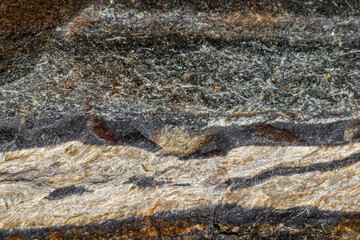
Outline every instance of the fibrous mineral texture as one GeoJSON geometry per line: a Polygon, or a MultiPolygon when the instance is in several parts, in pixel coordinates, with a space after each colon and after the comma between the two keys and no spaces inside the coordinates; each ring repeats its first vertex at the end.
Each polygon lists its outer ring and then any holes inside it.
{"type": "Polygon", "coordinates": [[[358,1],[316,1],[168,0],[106,0],[0,1],[0,239],[356,239],[360,237],[360,184],[359,177],[360,148],[358,137],[360,130],[359,101],[360,81],[360,9],[358,1]]]}

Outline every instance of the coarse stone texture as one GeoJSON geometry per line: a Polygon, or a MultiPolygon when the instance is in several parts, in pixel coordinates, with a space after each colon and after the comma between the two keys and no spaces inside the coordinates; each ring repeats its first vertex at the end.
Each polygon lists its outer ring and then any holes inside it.
{"type": "Polygon", "coordinates": [[[52,30],[58,25],[62,23],[70,20],[72,16],[76,15],[86,2],[82,0],[14,0],[10,1],[0,1],[0,86],[19,79],[32,71],[35,66],[37,61],[46,49],[52,34],[52,30]]]}
{"type": "Polygon", "coordinates": [[[12,82],[5,81],[1,88],[0,103],[0,119],[30,115],[50,116],[84,111],[91,108],[93,113],[106,115],[110,117],[148,112],[183,114],[209,114],[226,116],[234,112],[298,112],[315,114],[330,113],[354,116],[359,97],[358,64],[359,18],[355,15],[315,15],[295,14],[285,10],[273,12],[264,10],[258,12],[230,10],[223,12],[213,10],[195,11],[190,8],[148,9],[129,8],[119,3],[105,6],[90,5],[70,22],[59,26],[54,30],[47,46],[35,63],[32,71],[12,82]]]}
{"type": "MultiPolygon", "coordinates": [[[[309,227],[324,234],[333,235],[358,233],[358,227],[341,228],[342,218],[356,217],[359,210],[359,178],[360,144],[356,143],[334,147],[312,146],[295,146],[291,147],[263,146],[240,147],[232,150],[225,156],[191,160],[185,161],[172,156],[163,156],[134,147],[116,146],[97,146],[85,145],[79,142],[68,142],[57,146],[3,153],[0,158],[1,206],[0,213],[2,217],[0,229],[45,227],[54,228],[73,224],[82,226],[117,219],[127,219],[131,217],[154,216],[158,213],[167,212],[176,219],[177,213],[181,222],[182,214],[190,209],[199,209],[204,218],[216,218],[210,223],[203,223],[198,226],[190,225],[188,231],[195,229],[201,230],[216,224],[217,231],[224,232],[242,233],[245,225],[256,227],[265,224],[270,224],[266,229],[280,228],[279,224],[295,227],[294,231],[306,235],[309,227]],[[215,213],[225,207],[223,218],[215,213]],[[207,208],[213,209],[214,213],[205,213],[207,208]]],[[[161,236],[166,233],[158,232],[153,236],[161,236]]],[[[290,230],[286,228],[282,230],[290,234],[290,230]]],[[[150,234],[145,228],[145,235],[150,234]]]]}
{"type": "Polygon", "coordinates": [[[230,0],[16,0],[0,2],[0,239],[261,239],[360,239],[360,145],[359,141],[360,129],[360,61],[360,8],[358,0],[291,1],[285,0],[258,1],[230,0]]]}

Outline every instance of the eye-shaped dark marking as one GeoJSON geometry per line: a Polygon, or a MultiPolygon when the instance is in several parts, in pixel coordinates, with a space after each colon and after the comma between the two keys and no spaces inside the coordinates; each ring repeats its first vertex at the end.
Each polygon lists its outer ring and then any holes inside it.
{"type": "Polygon", "coordinates": [[[307,141],[300,138],[296,136],[294,129],[284,129],[278,128],[268,125],[256,125],[255,128],[255,136],[260,138],[264,138],[272,141],[279,142],[290,142],[303,143],[307,143],[307,141]]]}
{"type": "Polygon", "coordinates": [[[357,153],[343,159],[326,162],[320,163],[316,163],[305,166],[292,167],[288,166],[278,167],[261,173],[255,176],[250,178],[242,177],[237,177],[226,180],[225,183],[229,186],[234,190],[240,188],[245,188],[254,186],[260,184],[265,181],[273,177],[280,176],[288,176],[305,173],[318,171],[323,172],[330,171],[342,168],[358,162],[360,161],[360,154],[357,153]]]}
{"type": "Polygon", "coordinates": [[[128,181],[124,182],[124,184],[133,184],[137,186],[137,187],[144,188],[148,187],[161,186],[168,182],[162,181],[156,181],[154,177],[152,176],[136,175],[131,177],[130,177],[128,181]]]}
{"type": "Polygon", "coordinates": [[[68,196],[79,194],[82,194],[86,192],[93,192],[93,190],[88,190],[83,187],[77,187],[74,185],[69,186],[56,189],[47,196],[46,199],[51,200],[58,200],[64,198],[68,196]]]}
{"type": "Polygon", "coordinates": [[[109,144],[112,145],[116,143],[117,142],[117,138],[116,137],[106,126],[103,120],[100,119],[93,115],[91,115],[91,119],[92,129],[95,134],[100,138],[104,140],[109,144]]]}

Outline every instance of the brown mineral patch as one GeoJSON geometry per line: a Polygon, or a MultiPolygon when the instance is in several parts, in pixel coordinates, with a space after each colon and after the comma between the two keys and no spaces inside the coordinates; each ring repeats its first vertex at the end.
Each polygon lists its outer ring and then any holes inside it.
{"type": "Polygon", "coordinates": [[[70,145],[70,146],[64,149],[64,152],[70,156],[74,156],[74,155],[78,154],[78,152],[81,148],[80,146],[72,145],[70,145]]]}
{"type": "Polygon", "coordinates": [[[166,126],[161,129],[156,131],[153,141],[163,148],[158,153],[165,154],[178,154],[182,156],[180,157],[185,157],[197,151],[198,150],[212,139],[211,135],[195,133],[191,135],[182,125],[181,127],[175,126],[166,126]]]}
{"type": "Polygon", "coordinates": [[[91,123],[93,132],[101,139],[105,140],[108,144],[112,145],[116,143],[117,141],[117,139],[113,133],[108,129],[103,121],[95,116],[91,114],[91,123]]]}
{"type": "Polygon", "coordinates": [[[349,141],[351,141],[360,134],[360,118],[356,118],[356,119],[350,122],[347,126],[344,132],[344,140],[349,141]]]}
{"type": "Polygon", "coordinates": [[[355,233],[360,234],[360,216],[358,213],[357,215],[349,216],[351,217],[347,216],[342,217],[340,221],[336,227],[331,230],[337,234],[342,234],[340,235],[347,234],[353,234],[355,233]]]}
{"type": "Polygon", "coordinates": [[[11,235],[7,237],[7,240],[21,240],[24,239],[19,236],[18,236],[11,235]]]}
{"type": "Polygon", "coordinates": [[[46,240],[57,240],[64,239],[64,235],[61,231],[57,230],[55,230],[51,232],[47,238],[46,236],[46,240]]]}
{"type": "Polygon", "coordinates": [[[14,39],[23,36],[32,32],[37,32],[54,26],[60,22],[70,17],[78,7],[78,3],[76,1],[60,0],[14,0],[10,1],[0,1],[0,34],[3,40],[9,37],[14,39]]]}
{"type": "Polygon", "coordinates": [[[295,130],[291,129],[282,129],[278,128],[268,125],[259,125],[255,126],[255,136],[261,138],[277,142],[292,142],[303,143],[307,143],[307,141],[300,138],[296,136],[295,130]]]}
{"type": "MultiPolygon", "coordinates": [[[[51,30],[60,24],[69,20],[79,11],[84,2],[73,0],[13,0],[9,1],[5,0],[0,2],[0,55],[2,59],[0,66],[0,75],[16,75],[21,72],[31,68],[33,60],[39,57],[39,55],[45,48],[51,38],[51,30]],[[20,58],[21,62],[15,64],[20,58]]],[[[3,83],[0,80],[0,85],[3,83]]]]}
{"type": "MultiPolygon", "coordinates": [[[[49,240],[78,239],[154,239],[163,238],[170,239],[177,236],[188,236],[188,239],[192,239],[193,234],[204,233],[208,227],[197,219],[191,218],[182,218],[171,221],[160,218],[152,217],[144,217],[139,219],[121,222],[117,223],[119,230],[115,232],[108,232],[103,225],[96,225],[84,227],[72,227],[65,229],[58,229],[51,231],[49,235],[44,239],[49,240]]],[[[20,238],[8,238],[11,239],[22,239],[20,238]]]]}
{"type": "Polygon", "coordinates": [[[283,224],[234,224],[227,222],[222,223],[216,223],[216,227],[217,227],[220,233],[237,235],[243,239],[328,239],[339,239],[339,237],[332,235],[328,229],[323,229],[315,228],[311,226],[287,226],[283,224]]]}
{"type": "Polygon", "coordinates": [[[281,88],[289,90],[296,87],[298,86],[295,84],[286,84],[281,88]]]}
{"type": "Polygon", "coordinates": [[[205,224],[201,223],[195,219],[186,219],[188,218],[177,219],[174,221],[169,221],[164,219],[151,217],[146,217],[137,224],[130,222],[123,224],[123,231],[122,239],[136,239],[155,238],[159,238],[191,234],[192,232],[199,231],[204,231],[207,227],[205,224]]]}
{"type": "MultiPolygon", "coordinates": [[[[358,235],[353,233],[351,234],[334,234],[327,229],[315,228],[311,226],[286,226],[283,224],[234,224],[227,222],[219,222],[215,221],[214,225],[205,223],[200,219],[196,217],[180,218],[168,221],[164,219],[152,216],[120,222],[114,222],[111,226],[116,227],[116,231],[107,229],[102,224],[76,227],[71,227],[59,228],[51,231],[45,239],[50,240],[101,239],[163,239],[219,239],[224,237],[224,235],[230,234],[237,239],[323,239],[358,239],[358,235]]],[[[19,236],[11,235],[6,240],[11,240],[26,239],[19,236]]]]}

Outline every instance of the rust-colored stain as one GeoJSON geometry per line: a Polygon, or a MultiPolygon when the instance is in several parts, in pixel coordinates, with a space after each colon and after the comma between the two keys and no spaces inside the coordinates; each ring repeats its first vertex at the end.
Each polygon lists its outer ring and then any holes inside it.
{"type": "Polygon", "coordinates": [[[360,135],[360,118],[356,118],[356,119],[350,122],[347,126],[344,132],[343,138],[347,141],[351,141],[356,137],[360,135]]]}
{"type": "MultiPolygon", "coordinates": [[[[87,239],[87,240],[116,239],[205,239],[207,235],[215,239],[224,234],[233,234],[233,236],[242,236],[242,239],[253,239],[254,236],[262,236],[268,239],[274,239],[271,237],[283,235],[292,239],[358,239],[360,231],[360,219],[357,215],[352,217],[348,216],[341,218],[337,226],[331,229],[321,229],[308,226],[304,226],[300,228],[287,227],[281,224],[235,224],[228,222],[215,222],[214,225],[205,223],[201,218],[193,217],[183,217],[171,219],[167,219],[151,216],[145,216],[141,218],[124,221],[105,224],[94,224],[86,226],[77,226],[57,227],[52,230],[44,230],[43,235],[45,240],[74,240],[87,239]],[[215,225],[216,232],[212,229],[215,225]],[[113,227],[108,229],[109,224],[113,227]],[[354,238],[347,238],[350,236],[354,238]]],[[[20,235],[10,235],[5,239],[10,240],[32,239],[30,236],[24,237],[20,235]]]]}
{"type": "MultiPolygon", "coordinates": [[[[180,236],[188,237],[187,239],[198,239],[199,235],[203,235],[208,227],[195,219],[180,218],[172,221],[151,217],[145,217],[140,220],[128,221],[116,224],[117,230],[115,231],[107,231],[105,227],[101,225],[94,225],[86,227],[77,227],[63,228],[52,230],[45,239],[50,240],[91,239],[91,240],[100,239],[173,239],[173,237],[180,236]]],[[[21,238],[12,238],[15,239],[23,239],[21,238]]]]}
{"type": "Polygon", "coordinates": [[[62,231],[57,230],[53,230],[46,239],[51,240],[65,239],[64,234],[62,231]]]}
{"type": "Polygon", "coordinates": [[[25,70],[31,67],[32,63],[44,49],[51,39],[51,31],[57,26],[62,23],[70,20],[81,8],[84,3],[82,0],[0,0],[0,57],[2,61],[0,65],[0,75],[11,75],[15,71],[25,70]],[[21,59],[20,63],[17,62],[21,59]]]}
{"type": "Polygon", "coordinates": [[[11,235],[7,237],[7,240],[21,240],[24,239],[19,236],[11,235]]]}
{"type": "Polygon", "coordinates": [[[259,138],[263,138],[269,140],[277,142],[288,142],[303,143],[307,143],[307,141],[297,137],[294,129],[282,129],[278,128],[268,125],[259,125],[255,126],[255,136],[259,138]]]}
{"type": "MultiPolygon", "coordinates": [[[[359,214],[355,214],[352,216],[346,216],[342,217],[337,226],[332,229],[332,232],[342,235],[343,234],[358,234],[358,237],[360,236],[360,216],[359,214]]],[[[355,239],[359,239],[359,238],[357,238],[355,239]]]]}
{"type": "Polygon", "coordinates": [[[1,38],[17,38],[33,32],[37,32],[53,27],[62,21],[68,19],[78,8],[78,3],[72,0],[9,0],[0,1],[0,34],[1,38]]]}
{"type": "Polygon", "coordinates": [[[117,139],[115,135],[108,129],[103,121],[99,118],[92,114],[91,115],[91,119],[90,119],[92,131],[101,139],[105,140],[108,144],[112,145],[116,143],[117,141],[117,139]]]}

